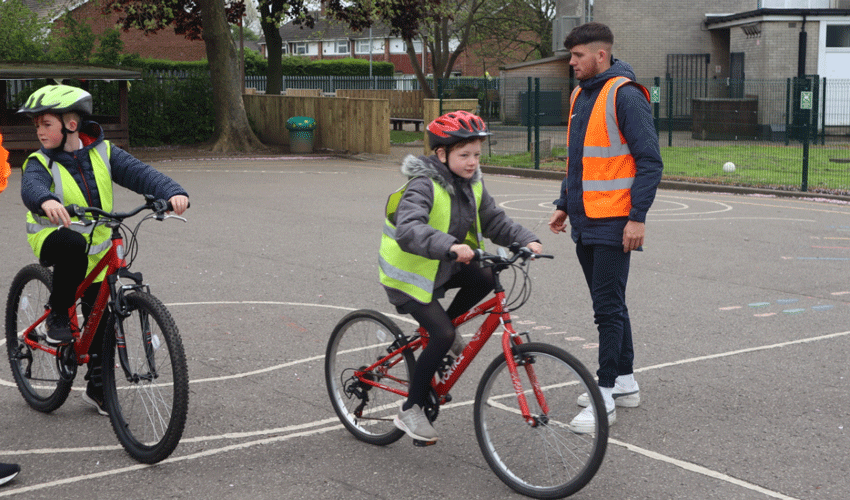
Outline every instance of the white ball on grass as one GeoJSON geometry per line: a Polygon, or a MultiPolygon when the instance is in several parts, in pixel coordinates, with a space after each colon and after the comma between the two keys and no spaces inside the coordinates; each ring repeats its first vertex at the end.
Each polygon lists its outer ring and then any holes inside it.
{"type": "Polygon", "coordinates": [[[735,164],[732,162],[726,162],[723,166],[722,168],[724,172],[730,173],[735,172],[736,168],[735,164]]]}

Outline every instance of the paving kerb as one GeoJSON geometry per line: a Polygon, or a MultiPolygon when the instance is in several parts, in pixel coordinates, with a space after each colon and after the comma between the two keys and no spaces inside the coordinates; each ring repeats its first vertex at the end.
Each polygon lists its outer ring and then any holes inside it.
{"type": "MultiPolygon", "coordinates": [[[[172,498],[519,498],[498,481],[484,462],[474,438],[471,405],[478,377],[496,352],[489,349],[453,393],[457,405],[442,411],[436,425],[444,439],[436,446],[420,450],[405,440],[383,448],[359,443],[339,427],[325,393],[322,360],[328,333],[349,308],[365,307],[393,313],[376,282],[380,213],[388,194],[402,183],[397,157],[347,159],[319,154],[305,157],[219,158],[151,162],[189,188],[192,199],[187,225],[171,221],[144,225],[141,251],[136,266],[171,311],[184,337],[192,380],[189,423],[183,440],[171,460],[151,468],[134,463],[118,446],[107,420],[92,413],[75,392],[60,410],[46,416],[29,409],[1,369],[0,460],[21,462],[24,472],[0,492],[25,498],[72,498],[85,487],[101,498],[161,498],[164,491],[172,498]]],[[[850,309],[845,241],[850,213],[847,207],[811,201],[661,189],[649,216],[646,251],[633,257],[629,301],[636,334],[637,372],[645,398],[640,408],[620,410],[602,470],[575,498],[683,499],[848,498],[847,430],[848,324],[850,309]]],[[[533,264],[534,296],[515,316],[542,327],[533,337],[563,346],[592,368],[595,364],[594,330],[588,296],[568,237],[550,234],[545,226],[560,180],[489,174],[487,188],[513,218],[535,229],[553,260],[533,264]]],[[[0,249],[7,262],[0,271],[0,289],[6,289],[16,269],[34,260],[23,238],[18,171],[0,200],[0,249]]],[[[117,190],[116,207],[133,207],[139,197],[117,190]]]]}

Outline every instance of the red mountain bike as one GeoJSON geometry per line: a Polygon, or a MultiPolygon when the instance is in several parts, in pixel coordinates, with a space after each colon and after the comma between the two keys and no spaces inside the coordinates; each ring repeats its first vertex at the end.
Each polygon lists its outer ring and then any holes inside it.
{"type": "Polygon", "coordinates": [[[109,213],[97,208],[70,206],[65,209],[81,220],[73,224],[85,226],[104,224],[112,230],[110,249],[79,287],[76,294],[77,304],[68,310],[75,339],[69,344],[53,348],[45,342],[46,319],[50,311],[48,303],[52,284],[52,271],[39,264],[28,265],[18,272],[11,285],[6,306],[6,341],[12,373],[22,396],[32,408],[45,413],[58,409],[68,397],[79,365],[89,362],[89,348],[100,323],[106,321],[102,362],[105,406],[118,439],[129,454],[140,462],[152,464],[167,458],[177,446],[186,422],[188,406],[188,372],[181,338],[174,321],[165,306],[151,294],[140,273],[129,272],[129,268],[138,252],[137,231],[146,220],[185,219],[166,213],[172,210],[168,202],[146,197],[146,203],[127,213],[109,213]],[[88,319],[80,329],[77,311],[83,293],[105,269],[106,274],[88,319]],[[131,230],[123,221],[144,210],[152,210],[131,230]],[[92,214],[95,220],[87,219],[86,214],[92,214]]]}
{"type": "MultiPolygon", "coordinates": [[[[532,258],[551,257],[536,254],[515,244],[511,257],[480,252],[478,257],[483,265],[492,267],[496,279],[495,296],[454,320],[456,327],[484,315],[483,323],[457,359],[447,357],[434,379],[425,412],[431,421],[437,418],[441,405],[452,401],[449,392],[494,332],[502,327],[501,345],[503,353],[492,362],[481,377],[474,401],[474,424],[478,444],[489,466],[502,481],[518,492],[536,498],[562,498],[578,491],[590,481],[600,466],[606,450],[608,435],[607,413],[595,379],[580,361],[565,351],[549,344],[530,342],[528,332],[516,333],[510,315],[530,298],[530,281],[526,265],[532,258]],[[577,396],[587,392],[596,415],[596,432],[578,435],[569,430],[569,423],[578,410],[576,404],[577,396]],[[499,275],[507,269],[516,270],[513,291],[506,294],[499,275]]],[[[409,338],[385,315],[373,310],[358,310],[347,315],[338,323],[330,337],[325,360],[326,383],[334,410],[346,428],[358,439],[375,445],[387,445],[400,439],[405,433],[394,426],[393,419],[407,395],[416,352],[428,345],[428,333],[421,327],[409,338]]]]}

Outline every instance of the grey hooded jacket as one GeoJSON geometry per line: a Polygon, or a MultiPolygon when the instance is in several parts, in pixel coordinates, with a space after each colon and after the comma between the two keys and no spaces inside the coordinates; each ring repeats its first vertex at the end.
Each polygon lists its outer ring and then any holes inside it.
{"type": "MultiPolygon", "coordinates": [[[[477,170],[472,179],[465,179],[452,173],[436,156],[416,157],[409,155],[403,161],[401,172],[410,180],[395,213],[396,239],[402,251],[441,261],[434,283],[435,289],[434,298],[440,298],[443,291],[439,289],[465,264],[448,261],[446,256],[452,245],[463,242],[470,229],[475,223],[475,202],[471,184],[481,180],[481,170],[477,170]],[[434,202],[433,179],[451,195],[451,220],[448,234],[439,231],[429,225],[429,214],[434,202]]],[[[515,242],[524,246],[539,239],[530,231],[511,220],[495,202],[484,186],[479,211],[481,227],[479,232],[498,245],[507,246],[515,242]]],[[[400,306],[414,299],[408,295],[397,290],[385,287],[390,301],[393,305],[400,306]]]]}

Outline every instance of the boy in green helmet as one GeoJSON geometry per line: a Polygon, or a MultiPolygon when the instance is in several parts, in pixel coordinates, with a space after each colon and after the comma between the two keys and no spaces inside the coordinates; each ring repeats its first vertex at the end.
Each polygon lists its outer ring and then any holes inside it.
{"type": "MultiPolygon", "coordinates": [[[[28,241],[43,265],[53,267],[53,286],[49,301],[51,311],[46,321],[47,327],[46,341],[52,345],[63,345],[73,341],[68,311],[74,304],[75,291],[87,274],[107,252],[111,244],[108,233],[83,232],[70,223],[75,220],[64,207],[71,204],[95,207],[112,211],[112,186],[113,182],[140,194],[148,194],[171,202],[175,213],[182,214],[188,207],[188,194],[179,184],[105,139],[101,125],[87,119],[92,112],[92,99],[89,93],[79,88],[66,85],[48,85],[34,92],[18,112],[26,114],[33,119],[42,148],[28,157],[23,166],[21,193],[24,204],[30,211],[27,215],[28,241]]],[[[88,352],[92,357],[86,378],[89,382],[83,399],[105,415],[100,377],[100,354],[103,331],[99,329],[88,352]]],[[[82,297],[82,313],[87,317],[95,300],[100,282],[95,282],[82,297]]]]}

